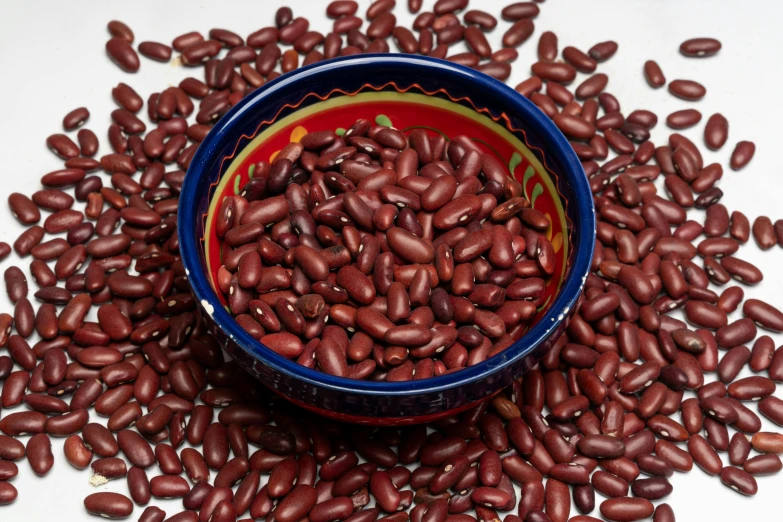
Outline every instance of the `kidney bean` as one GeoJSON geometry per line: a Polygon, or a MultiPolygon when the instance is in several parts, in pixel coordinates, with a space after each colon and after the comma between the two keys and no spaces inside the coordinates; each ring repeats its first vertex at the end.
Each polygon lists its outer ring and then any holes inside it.
{"type": "MultiPolygon", "coordinates": [[[[275,518],[284,522],[295,522],[311,510],[315,505],[317,500],[316,491],[312,486],[304,485],[297,485],[280,501],[275,510],[275,518]]],[[[251,514],[253,509],[251,506],[251,514]]]]}
{"type": "Polygon", "coordinates": [[[54,459],[51,448],[51,442],[47,434],[41,433],[35,433],[27,443],[26,454],[28,462],[35,473],[40,476],[46,475],[54,464],[54,459]]]}
{"type": "Polygon", "coordinates": [[[680,53],[688,57],[707,57],[716,54],[721,48],[721,42],[713,38],[694,38],[685,41],[679,46],[680,53]]]}
{"type": "Polygon", "coordinates": [[[780,434],[769,432],[758,432],[753,435],[751,442],[753,449],[763,453],[780,453],[779,449],[783,440],[780,434]]]}
{"type": "Polygon", "coordinates": [[[36,204],[25,195],[18,193],[12,193],[8,198],[8,202],[12,213],[22,224],[30,224],[37,223],[40,219],[40,212],[36,204]]]}
{"type": "Polygon", "coordinates": [[[668,89],[670,93],[680,98],[687,100],[700,100],[706,93],[706,89],[700,84],[691,80],[674,80],[669,83],[668,89]]]}
{"type": "Polygon", "coordinates": [[[139,60],[138,56],[126,39],[115,37],[109,40],[106,44],[106,51],[109,56],[116,65],[126,72],[137,72],[140,66],[139,60]]]}
{"type": "Polygon", "coordinates": [[[170,60],[172,51],[170,47],[162,43],[149,41],[139,43],[139,52],[146,57],[161,62],[167,62],[170,60]]]}
{"type": "Polygon", "coordinates": [[[199,483],[208,480],[210,472],[204,457],[197,451],[191,448],[186,448],[182,450],[180,457],[183,467],[186,473],[193,483],[199,483]]]}
{"type": "Polygon", "coordinates": [[[769,396],[760,400],[758,406],[760,412],[766,417],[780,426],[783,421],[783,401],[773,396],[769,396]]]}
{"type": "Polygon", "coordinates": [[[18,436],[24,434],[38,434],[43,432],[47,416],[42,413],[30,411],[24,412],[17,412],[6,415],[0,422],[0,431],[10,436],[18,436]]]}
{"type": "Polygon", "coordinates": [[[708,148],[712,150],[718,150],[724,145],[728,137],[728,121],[721,113],[714,113],[708,120],[704,132],[704,141],[708,148]]]}
{"type": "Polygon", "coordinates": [[[774,331],[783,331],[783,314],[779,310],[763,301],[755,299],[747,299],[743,305],[743,312],[745,316],[754,320],[759,326],[774,331]]]}
{"type": "Polygon", "coordinates": [[[514,22],[514,23],[506,32],[503,36],[502,42],[505,47],[518,47],[528,39],[532,34],[534,30],[534,22],[528,18],[523,18],[514,22]]]}
{"type": "Polygon", "coordinates": [[[172,475],[154,476],[150,481],[150,490],[152,495],[157,498],[177,498],[184,497],[190,491],[190,487],[186,480],[181,477],[172,475]]]}
{"type": "Polygon", "coordinates": [[[400,494],[395,487],[386,471],[376,471],[371,474],[369,485],[370,491],[382,509],[387,512],[392,512],[396,511],[400,501],[400,494]]]}
{"type": "Polygon", "coordinates": [[[722,460],[718,454],[702,436],[694,433],[688,441],[688,451],[693,458],[694,462],[706,472],[712,475],[718,475],[723,467],[722,460]]]}
{"type": "Polygon", "coordinates": [[[92,480],[111,480],[117,478],[125,477],[127,474],[127,468],[125,463],[122,459],[114,457],[98,459],[91,463],[91,468],[95,478],[92,480]],[[102,477],[102,479],[98,479],[97,476],[102,477]]]}
{"type": "Polygon", "coordinates": [[[66,131],[73,130],[84,124],[90,115],[89,110],[85,107],[79,107],[69,112],[63,119],[63,127],[66,131]]]}
{"type": "Polygon", "coordinates": [[[119,432],[117,438],[119,446],[123,453],[133,465],[145,469],[151,466],[155,461],[154,454],[148,442],[143,439],[138,433],[126,429],[119,432]]]}
{"type": "Polygon", "coordinates": [[[659,88],[666,84],[666,79],[659,65],[654,60],[647,60],[644,65],[644,72],[645,78],[650,86],[654,88],[659,88]]]}
{"type": "Polygon", "coordinates": [[[14,502],[17,497],[18,492],[14,486],[9,482],[4,481],[0,481],[0,505],[6,505],[14,502]]]}
{"type": "Polygon", "coordinates": [[[756,482],[752,475],[738,468],[727,466],[720,473],[721,481],[728,487],[744,495],[755,495],[758,489],[756,482]]]}
{"type": "Polygon", "coordinates": [[[443,493],[459,481],[465,473],[470,465],[470,461],[465,456],[460,455],[448,460],[448,461],[438,469],[430,480],[429,485],[430,491],[435,494],[443,493]]]}
{"type": "Polygon", "coordinates": [[[655,478],[642,479],[638,479],[633,482],[631,486],[631,490],[636,497],[644,498],[650,500],[657,500],[669,495],[673,489],[671,485],[667,479],[663,477],[653,477],[655,478]]]}
{"type": "Polygon", "coordinates": [[[729,446],[729,456],[731,464],[738,466],[743,465],[747,460],[751,449],[751,445],[748,439],[744,434],[737,432],[731,438],[729,446]]]}
{"type": "Polygon", "coordinates": [[[625,497],[621,498],[607,499],[601,503],[600,507],[601,515],[611,521],[626,522],[645,519],[653,515],[654,509],[653,505],[648,499],[640,498],[625,497]]]}
{"type": "Polygon", "coordinates": [[[123,39],[132,44],[134,40],[134,33],[126,24],[121,21],[116,20],[112,20],[107,24],[107,28],[112,37],[122,38],[123,39]]]}
{"type": "Polygon", "coordinates": [[[764,454],[751,457],[744,461],[743,468],[744,471],[752,475],[761,475],[777,473],[783,468],[783,464],[778,456],[774,454],[764,454]]]}
{"type": "Polygon", "coordinates": [[[730,159],[730,165],[733,170],[739,170],[745,167],[751,160],[755,152],[755,143],[748,141],[739,141],[736,145],[730,159]]]}
{"type": "Polygon", "coordinates": [[[682,129],[691,127],[701,121],[701,114],[698,110],[692,109],[683,109],[685,110],[675,111],[667,116],[666,122],[669,127],[676,129],[682,129]]]}
{"type": "Polygon", "coordinates": [[[773,381],[769,378],[758,376],[751,376],[732,382],[727,388],[730,396],[738,400],[758,400],[773,393],[776,387],[773,381]]]}
{"type": "Polygon", "coordinates": [[[133,502],[127,497],[119,493],[107,492],[99,492],[88,495],[84,500],[85,509],[90,513],[96,515],[109,518],[126,518],[133,512],[133,502]]]}
{"type": "Polygon", "coordinates": [[[577,444],[579,451],[584,455],[590,458],[615,458],[621,456],[625,451],[623,442],[614,437],[603,435],[590,435],[582,438],[577,444]]]}
{"type": "Polygon", "coordinates": [[[66,459],[72,466],[78,469],[84,469],[89,465],[93,455],[92,451],[87,446],[79,435],[70,435],[65,441],[63,448],[66,459]]]}
{"type": "Polygon", "coordinates": [[[128,487],[132,500],[140,505],[145,505],[150,501],[152,494],[150,483],[144,470],[134,466],[128,471],[127,478],[128,487]]]}

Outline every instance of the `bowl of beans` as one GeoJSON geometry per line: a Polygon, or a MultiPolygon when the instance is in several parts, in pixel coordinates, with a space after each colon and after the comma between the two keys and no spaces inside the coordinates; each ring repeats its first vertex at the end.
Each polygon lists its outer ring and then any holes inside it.
{"type": "Polygon", "coordinates": [[[575,153],[556,126],[528,100],[498,81],[472,69],[437,59],[409,56],[372,55],[342,58],[305,67],[259,87],[224,116],[200,145],[183,183],[178,224],[182,259],[203,315],[223,347],[248,371],[276,393],[312,411],[346,421],[382,425],[419,423],[462,411],[496,393],[532,367],[559,340],[578,302],[590,267],[595,237],[595,221],[591,190],[575,153]]]}

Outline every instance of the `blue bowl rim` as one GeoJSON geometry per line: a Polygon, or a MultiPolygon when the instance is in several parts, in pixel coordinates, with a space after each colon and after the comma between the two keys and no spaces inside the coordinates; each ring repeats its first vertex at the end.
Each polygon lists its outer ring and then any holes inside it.
{"type": "Polygon", "coordinates": [[[500,354],[478,364],[453,373],[421,380],[387,383],[337,377],[305,367],[270,350],[244,331],[218,300],[202,268],[196,231],[197,215],[195,205],[181,205],[178,214],[178,227],[181,258],[194,293],[200,304],[208,303],[213,307],[212,319],[227,336],[257,360],[277,371],[313,386],[351,394],[404,397],[444,391],[486,378],[533,352],[567,317],[576,304],[591,266],[596,225],[592,193],[580,162],[567,140],[547,116],[526,98],[504,83],[470,68],[436,58],[399,54],[369,54],[337,58],[303,67],[267,83],[242,100],[220,119],[199,147],[190,164],[181,190],[180,201],[195,201],[199,188],[209,186],[200,182],[207,174],[206,169],[227,140],[235,140],[243,113],[272,93],[309,81],[323,74],[337,74],[342,70],[359,67],[404,66],[413,70],[438,68],[445,84],[451,79],[481,84],[491,98],[506,108],[506,112],[518,115],[541,137],[549,151],[557,155],[563,169],[561,173],[572,187],[577,220],[572,224],[581,236],[570,271],[547,312],[530,331],[500,354]]]}

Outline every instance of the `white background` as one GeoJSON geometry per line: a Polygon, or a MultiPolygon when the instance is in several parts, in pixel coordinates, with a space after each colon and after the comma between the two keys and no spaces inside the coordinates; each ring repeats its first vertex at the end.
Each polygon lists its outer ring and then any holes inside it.
{"type": "MultiPolygon", "coordinates": [[[[534,36],[522,48],[510,82],[511,86],[528,77],[538,37],[544,29],[557,32],[561,49],[569,44],[585,50],[597,42],[613,38],[621,44],[618,54],[598,69],[610,75],[608,90],[619,98],[625,115],[638,107],[656,111],[660,120],[651,137],[656,144],[664,143],[669,131],[663,122],[669,112],[694,106],[704,114],[702,124],[684,133],[699,143],[705,120],[718,110],[730,121],[729,141],[719,153],[705,152],[705,163],[720,161],[726,170],[720,186],[726,194],[722,201],[731,210],[742,209],[751,220],[763,213],[775,220],[782,217],[780,136],[783,108],[775,96],[781,80],[780,49],[783,45],[779,26],[783,4],[773,1],[714,0],[710,1],[551,0],[542,5],[534,36]],[[688,103],[646,86],[641,69],[646,59],[658,60],[668,80],[680,78],[701,81],[709,91],[699,103],[688,103]],[[687,59],[678,54],[678,45],[685,39],[700,36],[718,37],[724,44],[718,56],[707,59],[687,59]],[[754,140],[758,150],[748,168],[736,173],[725,167],[735,141],[754,140]]],[[[30,194],[39,188],[39,176],[62,165],[44,146],[47,135],[62,132],[61,119],[73,107],[88,106],[92,115],[87,126],[96,130],[103,144],[100,153],[108,152],[105,133],[113,105],[109,90],[120,81],[132,84],[144,99],[190,74],[191,70],[173,64],[159,64],[143,58],[141,71],[133,76],[122,72],[105,57],[106,22],[121,18],[135,30],[136,41],[153,40],[169,43],[175,36],[194,29],[205,33],[212,27],[230,28],[243,36],[272,23],[278,2],[267,0],[243,1],[138,0],[131,2],[74,0],[25,2],[9,0],[0,3],[0,98],[3,108],[0,123],[0,196],[16,191],[30,194]]],[[[675,492],[668,498],[680,521],[780,520],[780,494],[783,477],[759,479],[759,494],[752,500],[739,496],[696,468],[690,473],[673,477],[675,492]]],[[[21,495],[14,505],[0,509],[0,521],[78,520],[86,516],[81,499],[95,490],[87,484],[89,472],[76,472],[63,458],[61,440],[54,440],[55,466],[46,479],[35,478],[26,461],[20,461],[20,476],[13,480],[21,495]]],[[[738,255],[757,264],[767,275],[762,288],[746,288],[746,294],[783,306],[783,279],[776,274],[783,261],[783,251],[779,248],[763,253],[753,244],[747,244],[738,255]]],[[[323,13],[327,1],[287,0],[297,15],[309,16],[312,28],[327,33],[332,26],[323,13]]],[[[0,240],[12,243],[22,229],[4,205],[0,205],[0,240]]],[[[471,6],[498,14],[505,2],[498,0],[471,1],[471,6]]],[[[411,19],[403,0],[399,0],[395,15],[408,25],[411,19]]],[[[489,39],[496,49],[508,24],[503,22],[489,39]]],[[[181,508],[179,500],[159,503],[171,515],[181,508]]],[[[127,493],[124,479],[100,488],[127,493]]],[[[2,291],[0,310],[11,311],[10,303],[2,291]]],[[[13,256],[0,264],[0,271],[17,261],[13,256]]],[[[370,1],[360,0],[362,14],[370,1]]],[[[431,9],[434,0],[425,0],[425,9],[431,9]]],[[[142,512],[137,507],[133,520],[142,512]]],[[[26,269],[29,258],[20,263],[26,269]]]]}

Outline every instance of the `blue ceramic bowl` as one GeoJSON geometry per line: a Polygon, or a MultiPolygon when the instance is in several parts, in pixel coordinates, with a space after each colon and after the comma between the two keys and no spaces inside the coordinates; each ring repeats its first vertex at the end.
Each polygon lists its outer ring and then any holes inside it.
{"type": "Polygon", "coordinates": [[[441,60],[401,54],[348,57],[315,64],[284,75],[254,91],[220,119],[199,148],[190,165],[181,191],[178,224],[181,257],[203,314],[216,338],[238,363],[273,391],[308,409],[342,420],[379,425],[398,425],[422,422],[461,411],[490,397],[530,369],[553,346],[568,324],[589,272],[595,237],[595,222],[592,195],[577,156],[554,124],[525,98],[506,85],[472,69],[441,60]],[[370,382],[335,377],[300,365],[273,352],[243,330],[225,308],[224,297],[215,291],[217,270],[221,263],[221,248],[215,232],[214,212],[224,197],[235,195],[253,174],[253,163],[274,158],[276,152],[308,131],[334,129],[339,135],[359,117],[374,118],[378,125],[390,125],[405,132],[425,123],[429,133],[441,133],[447,138],[467,134],[487,152],[495,156],[521,184],[532,206],[546,214],[551,224],[547,235],[556,251],[556,272],[547,282],[544,298],[539,300],[537,317],[519,340],[499,354],[476,365],[443,376],[406,382],[370,382]]]}

